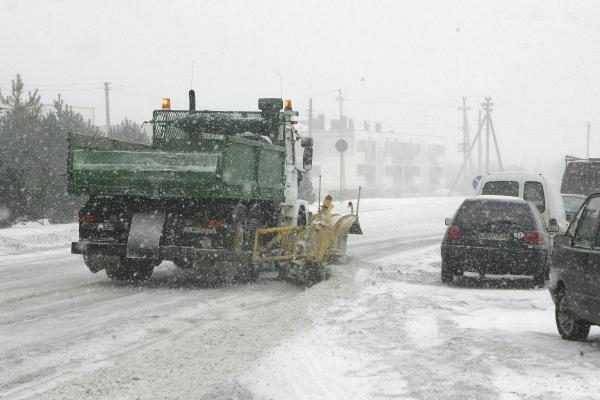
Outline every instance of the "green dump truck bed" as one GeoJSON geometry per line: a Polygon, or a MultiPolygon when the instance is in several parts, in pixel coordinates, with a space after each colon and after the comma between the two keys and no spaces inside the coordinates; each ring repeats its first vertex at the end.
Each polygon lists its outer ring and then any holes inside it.
{"type": "Polygon", "coordinates": [[[218,113],[221,117],[214,118],[215,113],[195,112],[202,120],[190,120],[190,111],[155,111],[153,145],[141,145],[103,138],[71,134],[69,138],[68,165],[68,189],[70,193],[100,196],[129,196],[159,198],[232,199],[282,201],[284,197],[285,177],[285,147],[274,143],[266,136],[261,136],[264,132],[238,132],[249,126],[269,131],[277,128],[263,122],[252,112],[249,119],[244,115],[231,118],[234,123],[224,124],[222,115],[227,113],[218,113]],[[198,124],[209,122],[213,125],[197,129],[198,124]]]}

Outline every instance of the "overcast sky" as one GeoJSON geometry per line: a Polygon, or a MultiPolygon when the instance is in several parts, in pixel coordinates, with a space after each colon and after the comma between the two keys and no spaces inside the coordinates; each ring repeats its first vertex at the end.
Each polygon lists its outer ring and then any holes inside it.
{"type": "Polygon", "coordinates": [[[312,96],[315,110],[333,118],[337,114],[336,91],[341,88],[346,99],[345,112],[356,120],[382,121],[384,128],[403,132],[444,136],[450,157],[458,157],[455,150],[460,137],[461,116],[458,110],[462,96],[469,97],[471,125],[476,126],[477,110],[484,96],[491,96],[495,104],[493,116],[505,161],[537,166],[549,158],[560,160],[565,153],[585,155],[585,123],[592,121],[592,155],[600,157],[600,2],[594,1],[304,1],[48,1],[0,0],[0,88],[4,94],[18,72],[29,87],[42,89],[43,101],[49,103],[58,92],[71,105],[95,107],[97,124],[104,124],[104,81],[111,82],[111,118],[114,123],[125,117],[140,122],[151,118],[151,110],[159,106],[161,97],[171,97],[174,108],[186,108],[194,62],[193,84],[200,108],[225,109],[255,109],[258,97],[279,97],[282,82],[283,96],[294,100],[295,107],[304,113],[312,96]]]}

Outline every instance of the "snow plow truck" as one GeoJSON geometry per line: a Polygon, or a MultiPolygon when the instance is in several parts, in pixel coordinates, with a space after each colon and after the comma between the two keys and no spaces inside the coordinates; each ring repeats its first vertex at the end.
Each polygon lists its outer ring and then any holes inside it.
{"type": "Polygon", "coordinates": [[[82,254],[87,267],[94,273],[103,270],[113,280],[149,280],[155,266],[168,259],[181,268],[194,270],[209,283],[252,281],[264,265],[278,269],[281,277],[311,286],[325,277],[325,263],[345,255],[346,240],[348,233],[361,233],[357,215],[352,212],[345,216],[334,215],[328,206],[315,215],[310,214],[307,201],[298,198],[298,185],[312,166],[313,138],[301,138],[297,130],[298,113],[292,109],[291,101],[274,98],[263,98],[258,101],[259,111],[211,111],[195,109],[195,93],[189,92],[189,110],[170,110],[170,99],[163,99],[163,108],[153,111],[152,126],[153,138],[151,146],[97,137],[69,134],[67,176],[69,193],[88,196],[88,200],[79,212],[79,240],[72,243],[72,254],[82,254]]]}

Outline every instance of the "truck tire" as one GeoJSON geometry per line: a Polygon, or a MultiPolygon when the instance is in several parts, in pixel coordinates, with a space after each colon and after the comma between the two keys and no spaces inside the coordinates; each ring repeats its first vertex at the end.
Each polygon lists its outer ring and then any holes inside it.
{"type": "Polygon", "coordinates": [[[115,256],[107,256],[99,254],[84,254],[83,259],[85,264],[92,273],[96,273],[106,268],[106,266],[111,264],[115,264],[119,262],[119,258],[115,256]]]}
{"type": "Polygon", "coordinates": [[[248,251],[252,251],[253,249],[256,232],[257,229],[265,225],[265,218],[263,212],[261,208],[258,204],[253,204],[250,208],[245,222],[244,243],[245,241],[244,250],[248,251]]]}
{"type": "Polygon", "coordinates": [[[106,273],[109,278],[116,281],[144,281],[149,279],[153,273],[154,265],[153,261],[121,258],[118,262],[107,264],[105,268],[106,273]]]}
{"type": "Polygon", "coordinates": [[[2,205],[0,205],[0,229],[7,228],[8,228],[12,226],[14,222],[14,216],[12,212],[9,207],[2,205]]]}
{"type": "Polygon", "coordinates": [[[193,262],[189,260],[182,258],[178,258],[180,259],[175,259],[173,262],[177,268],[184,269],[191,269],[193,266],[193,262]]]}
{"type": "Polygon", "coordinates": [[[255,265],[251,263],[246,264],[242,265],[236,277],[236,281],[241,282],[255,282],[259,276],[259,272],[255,265]]]}
{"type": "Polygon", "coordinates": [[[245,239],[246,227],[246,220],[247,212],[246,207],[241,204],[237,204],[234,208],[231,214],[229,224],[231,228],[230,229],[226,236],[225,247],[235,252],[242,252],[247,244],[247,240],[245,239]]]}

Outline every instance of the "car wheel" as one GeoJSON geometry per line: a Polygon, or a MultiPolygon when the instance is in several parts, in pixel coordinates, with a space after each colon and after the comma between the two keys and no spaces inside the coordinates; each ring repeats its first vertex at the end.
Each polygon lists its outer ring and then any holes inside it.
{"type": "Polygon", "coordinates": [[[563,288],[558,294],[555,309],[555,319],[558,330],[562,338],[566,340],[575,340],[579,341],[587,339],[590,329],[590,324],[576,317],[573,312],[568,309],[565,299],[565,292],[563,288]]]}
{"type": "Polygon", "coordinates": [[[454,272],[452,268],[449,263],[443,260],[442,259],[441,272],[441,279],[442,283],[451,283],[453,282],[454,272]]]}
{"type": "Polygon", "coordinates": [[[539,288],[544,288],[546,279],[546,276],[545,271],[541,271],[541,272],[534,275],[533,280],[534,286],[538,287],[539,288]]]}

